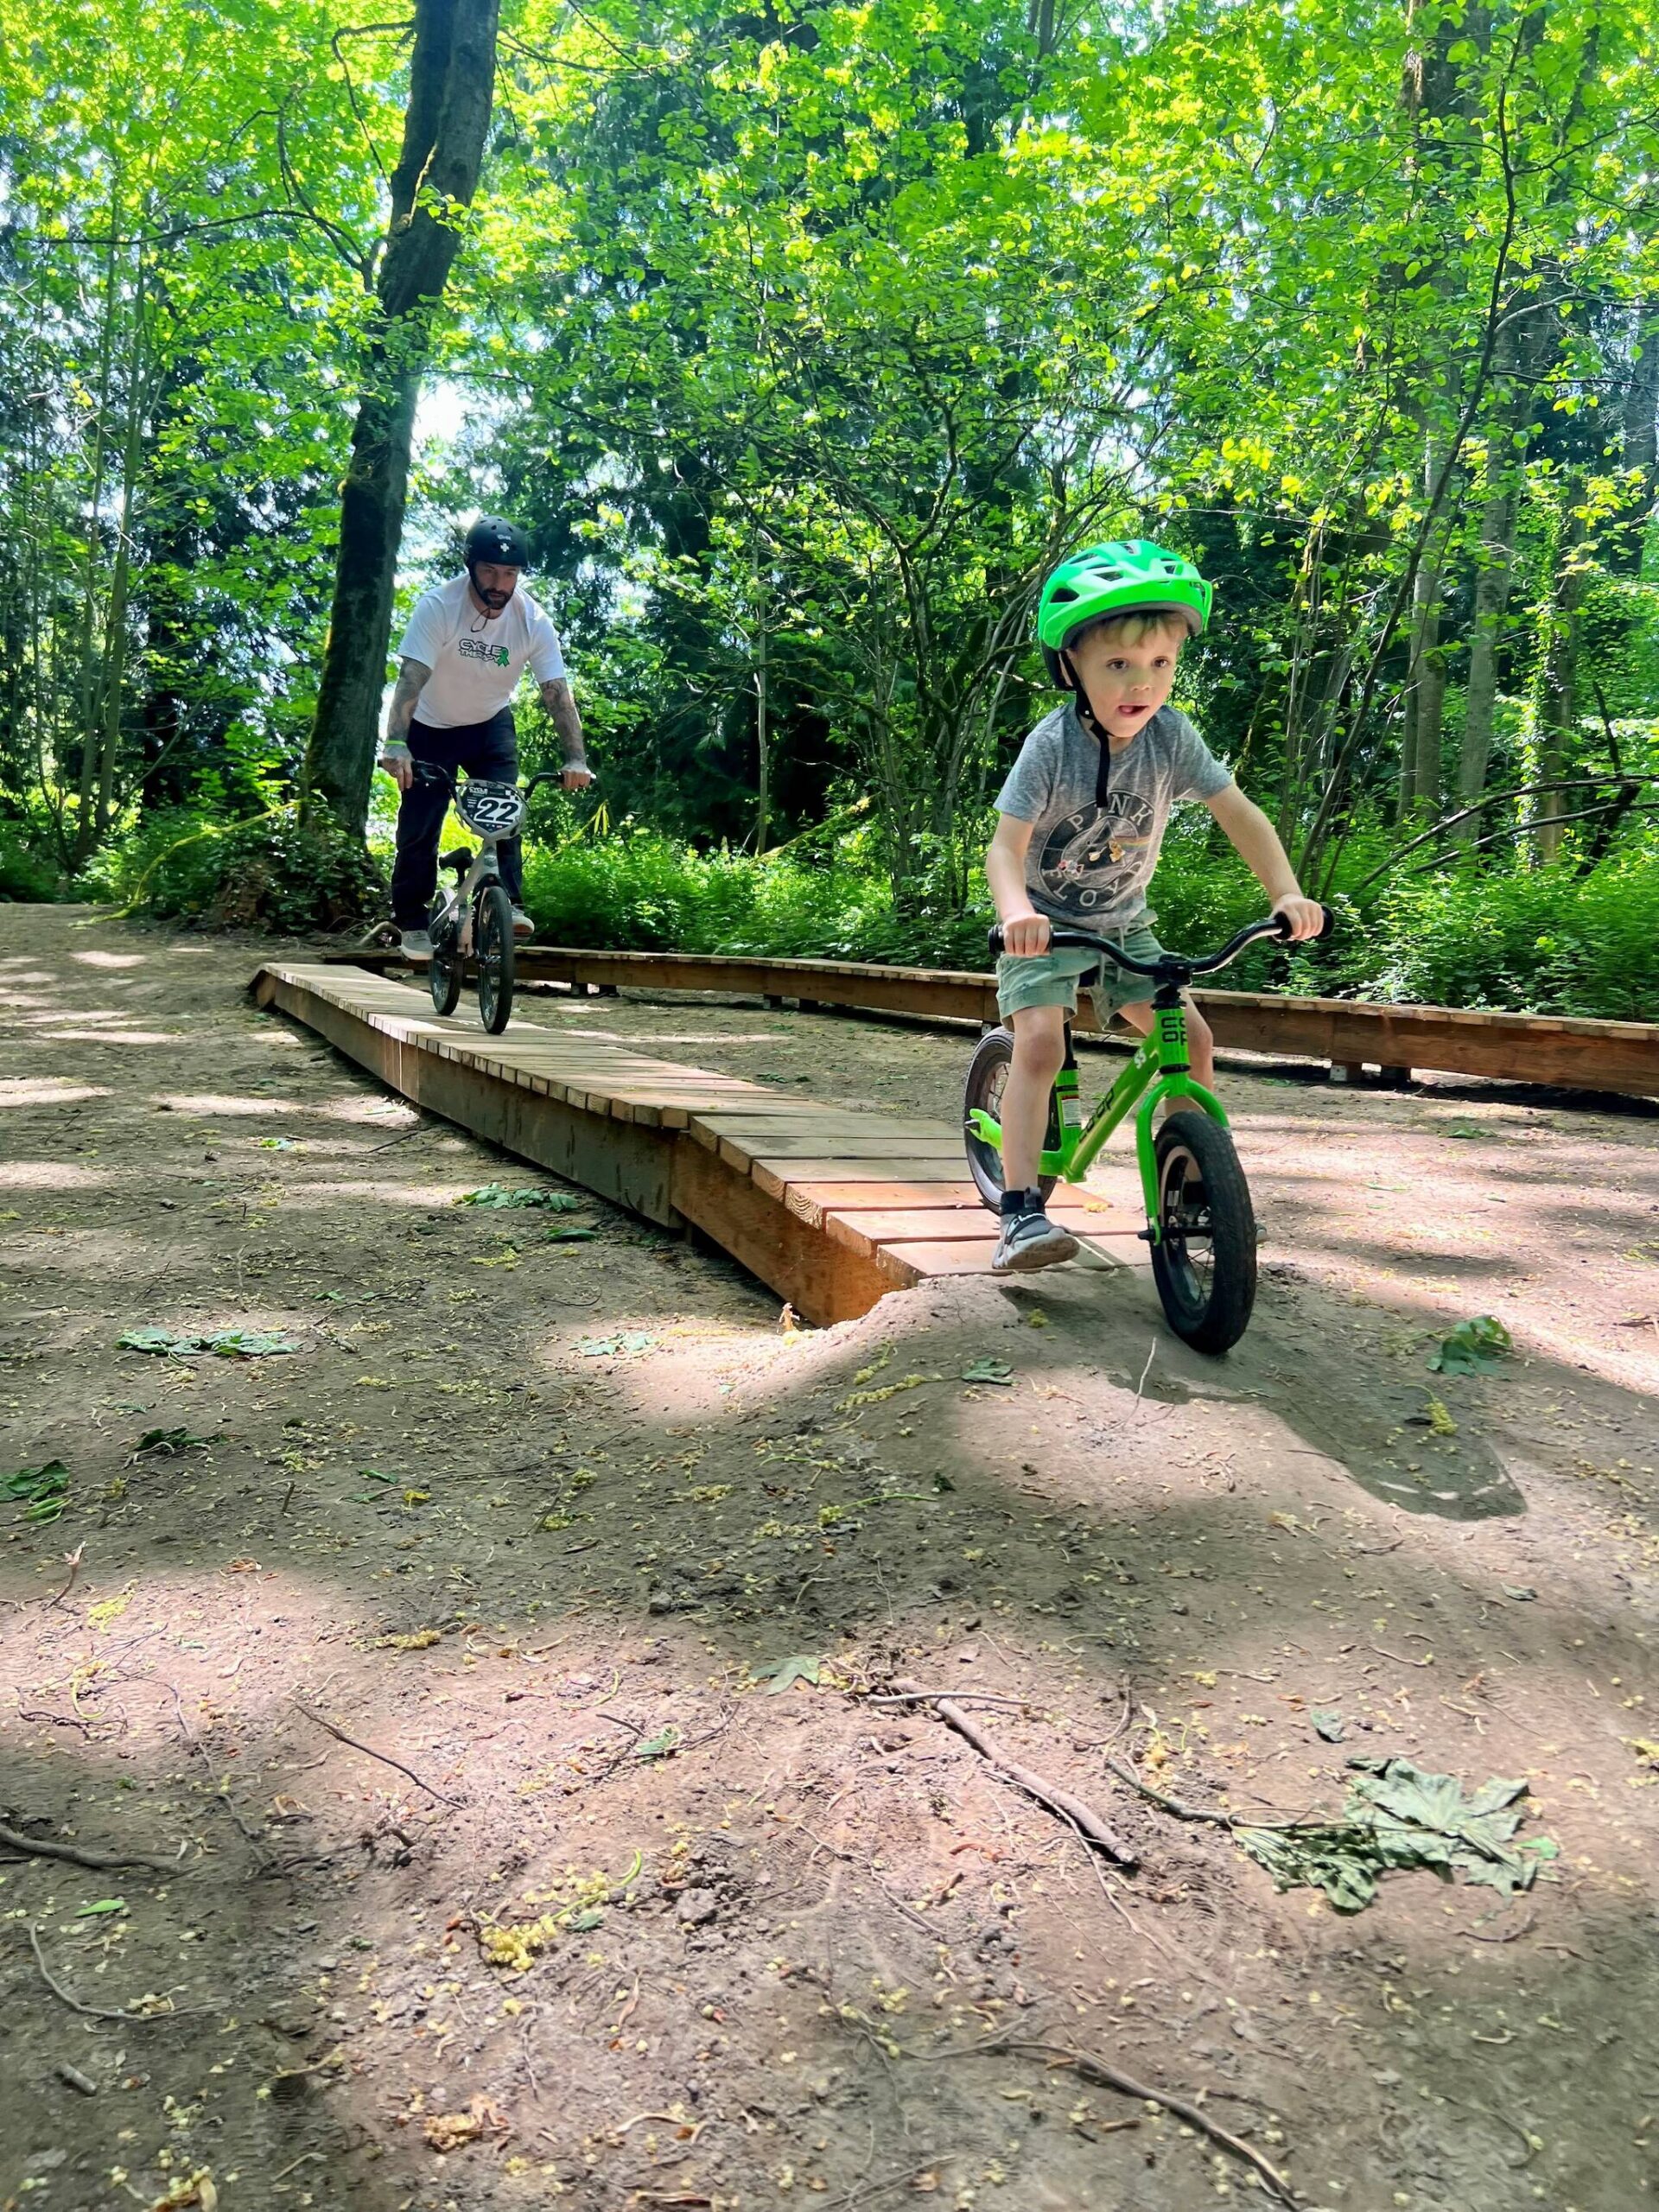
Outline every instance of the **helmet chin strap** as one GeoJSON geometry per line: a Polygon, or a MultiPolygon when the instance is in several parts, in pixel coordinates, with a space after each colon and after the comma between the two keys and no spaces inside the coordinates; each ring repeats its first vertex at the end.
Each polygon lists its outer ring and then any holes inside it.
{"type": "Polygon", "coordinates": [[[1096,716],[1089,696],[1069,655],[1063,648],[1058,654],[1059,665],[1072,694],[1075,710],[1082,725],[1098,743],[1098,755],[1095,797],[1096,806],[1103,810],[1107,804],[1110,784],[1110,746],[1107,733],[1096,716]]]}

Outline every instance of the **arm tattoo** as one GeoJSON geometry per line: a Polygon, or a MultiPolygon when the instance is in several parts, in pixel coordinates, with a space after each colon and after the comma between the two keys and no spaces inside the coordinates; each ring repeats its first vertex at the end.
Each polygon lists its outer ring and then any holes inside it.
{"type": "Polygon", "coordinates": [[[584,760],[585,743],[580,715],[569,679],[556,677],[541,685],[541,698],[560,736],[566,761],[574,764],[584,760]]]}
{"type": "Polygon", "coordinates": [[[386,743],[407,745],[409,727],[418,699],[432,672],[428,666],[413,658],[405,658],[403,661],[387,719],[386,743]]]}

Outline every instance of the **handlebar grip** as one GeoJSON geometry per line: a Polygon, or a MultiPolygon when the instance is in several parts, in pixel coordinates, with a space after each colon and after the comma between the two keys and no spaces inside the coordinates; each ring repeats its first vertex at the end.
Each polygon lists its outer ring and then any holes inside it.
{"type": "MultiPolygon", "coordinates": [[[[1322,924],[1319,931],[1315,932],[1313,938],[1300,941],[1306,943],[1316,942],[1332,935],[1338,925],[1338,917],[1330,906],[1321,904],[1322,924]]],[[[1281,939],[1288,940],[1287,918],[1281,916],[1278,933],[1281,939]]]]}
{"type": "Polygon", "coordinates": [[[992,959],[1001,958],[1004,951],[1003,926],[999,923],[991,927],[988,932],[988,949],[992,959]]]}

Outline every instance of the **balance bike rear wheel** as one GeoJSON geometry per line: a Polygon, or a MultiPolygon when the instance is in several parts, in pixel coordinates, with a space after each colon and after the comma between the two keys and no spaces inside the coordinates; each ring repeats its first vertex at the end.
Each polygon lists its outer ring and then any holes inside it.
{"type": "Polygon", "coordinates": [[[1189,1109],[1172,1115],[1162,1122],[1154,1140],[1159,1198],[1159,1239],[1152,1247],[1152,1271],[1170,1327],[1187,1343],[1206,1354],[1222,1354],[1241,1339],[1250,1318],[1256,1287],[1256,1231],[1249,1192],[1230,1134],[1202,1111],[1189,1109]]]}
{"type": "MultiPolygon", "coordinates": [[[[976,1109],[1001,1123],[1002,1099],[1014,1048],[1011,1031],[999,1027],[982,1037],[969,1065],[963,1094],[964,1141],[970,1175],[985,1205],[999,1213],[1005,1184],[1001,1153],[976,1135],[970,1116],[976,1109]]],[[[1060,1139],[1058,1103],[1052,1097],[1045,1149],[1058,1149],[1060,1139]]],[[[1058,1179],[1051,1175],[1039,1178],[1039,1187],[1046,1201],[1058,1179]]]]}
{"type": "Polygon", "coordinates": [[[480,895],[474,912],[480,1015],[486,1033],[499,1035],[508,1024],[513,1002],[515,977],[514,944],[511,900],[505,888],[499,883],[487,886],[480,895]]]}

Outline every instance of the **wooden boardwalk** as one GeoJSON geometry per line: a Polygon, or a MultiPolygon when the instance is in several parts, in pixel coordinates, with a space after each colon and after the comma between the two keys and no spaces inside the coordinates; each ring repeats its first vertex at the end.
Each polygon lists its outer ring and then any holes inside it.
{"type": "MultiPolygon", "coordinates": [[[[859,1316],[888,1292],[941,1276],[988,1272],[997,1226],[969,1182],[957,1125],[821,1106],[763,1085],[516,1020],[493,1039],[472,1017],[437,1018],[424,995],[381,976],[339,965],[268,963],[251,985],[257,1003],[290,1014],[410,1101],[666,1227],[690,1224],[711,1237],[809,1320],[821,1325],[859,1316]]],[[[1050,1206],[1051,1217],[1125,1261],[1141,1257],[1133,1172],[1126,1159],[1120,1195],[1084,1192],[1050,1206]]]]}
{"type": "MultiPolygon", "coordinates": [[[[1202,989],[1193,995],[1223,1048],[1324,1061],[1352,1079],[1369,1065],[1403,1080],[1414,1069],[1636,1096],[1659,1096],[1659,1024],[1202,989]]],[[[532,944],[519,948],[516,960],[520,978],[591,988],[707,991],[795,1001],[803,1007],[902,1014],[913,1018],[993,1023],[997,1019],[995,980],[990,975],[806,959],[605,951],[532,944]]],[[[400,953],[352,953],[334,957],[397,972],[407,972],[400,953]]],[[[1075,1026],[1084,1034],[1097,1027],[1085,996],[1075,1026]]]]}

